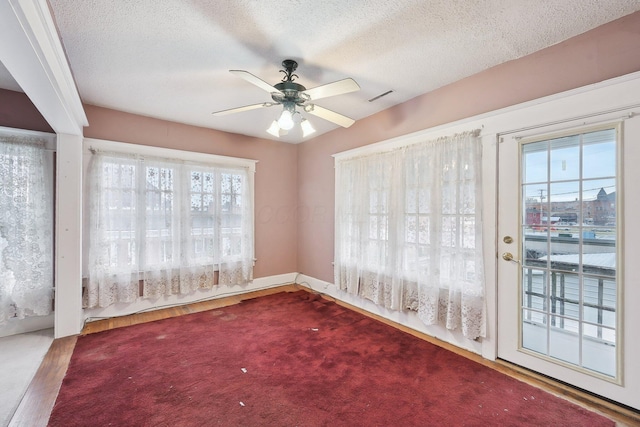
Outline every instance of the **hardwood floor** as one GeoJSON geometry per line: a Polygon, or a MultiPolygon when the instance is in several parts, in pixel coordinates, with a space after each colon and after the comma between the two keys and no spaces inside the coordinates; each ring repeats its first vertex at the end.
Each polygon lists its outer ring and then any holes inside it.
{"type": "MultiPolygon", "coordinates": [[[[640,426],[640,413],[614,404],[511,364],[499,361],[495,362],[484,359],[480,356],[393,322],[332,298],[328,298],[341,305],[385,323],[498,371],[556,395],[607,417],[621,426],[640,426]]],[[[10,423],[9,427],[33,427],[46,426],[76,343],[77,337],[66,337],[54,341],[37,372],[10,423]]],[[[292,292],[300,290],[311,291],[307,288],[296,285],[289,285],[245,294],[180,306],[88,323],[82,331],[82,335],[193,313],[219,308],[239,303],[244,300],[255,298],[280,292],[292,292]]]]}
{"type": "Polygon", "coordinates": [[[76,343],[77,337],[73,336],[54,340],[45,357],[29,386],[16,411],[9,425],[11,427],[27,427],[46,426],[55,401],[76,343]]]}

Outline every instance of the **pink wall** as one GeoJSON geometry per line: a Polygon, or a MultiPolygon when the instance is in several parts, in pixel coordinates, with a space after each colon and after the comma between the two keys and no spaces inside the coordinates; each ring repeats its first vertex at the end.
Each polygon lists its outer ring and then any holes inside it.
{"type": "Polygon", "coordinates": [[[640,70],[640,11],[551,47],[522,58],[492,68],[359,121],[348,129],[340,129],[320,136],[298,146],[298,204],[307,211],[316,212],[315,216],[301,219],[298,223],[298,272],[333,283],[334,207],[334,163],[331,154],[410,133],[601,81],[640,70]]]}
{"type": "Polygon", "coordinates": [[[0,89],[0,126],[39,131],[46,132],[54,132],[48,124],[30,100],[24,93],[0,89]]]}
{"type": "Polygon", "coordinates": [[[297,147],[291,144],[255,138],[170,122],[89,105],[84,105],[90,126],[83,129],[85,137],[229,156],[258,160],[255,178],[255,211],[256,215],[255,228],[256,262],[254,273],[255,278],[297,271],[297,232],[294,214],[296,208],[297,170],[297,147]]]}

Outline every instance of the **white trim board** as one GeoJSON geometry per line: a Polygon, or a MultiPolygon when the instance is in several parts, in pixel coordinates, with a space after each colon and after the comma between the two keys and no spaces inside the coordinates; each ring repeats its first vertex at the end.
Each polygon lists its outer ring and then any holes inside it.
{"type": "Polygon", "coordinates": [[[78,334],[82,326],[82,237],[83,233],[82,224],[83,181],[82,174],[82,136],[76,135],[58,134],[57,142],[56,171],[56,244],[55,258],[56,262],[55,293],[55,338],[78,334]]]}

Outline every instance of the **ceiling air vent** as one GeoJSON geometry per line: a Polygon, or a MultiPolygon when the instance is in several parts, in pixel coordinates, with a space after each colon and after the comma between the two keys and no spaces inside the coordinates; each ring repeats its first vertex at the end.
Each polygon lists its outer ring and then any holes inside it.
{"type": "Polygon", "coordinates": [[[368,100],[370,102],[376,101],[377,100],[383,97],[392,93],[394,91],[392,90],[388,90],[388,91],[383,93],[368,100]]]}

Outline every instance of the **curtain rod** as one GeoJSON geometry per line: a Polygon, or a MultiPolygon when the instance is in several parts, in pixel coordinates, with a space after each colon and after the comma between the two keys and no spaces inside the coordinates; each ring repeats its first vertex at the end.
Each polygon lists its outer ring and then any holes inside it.
{"type": "Polygon", "coordinates": [[[393,152],[399,150],[403,150],[423,144],[433,144],[445,139],[449,139],[469,135],[473,137],[480,137],[480,134],[484,128],[484,125],[479,125],[481,126],[474,129],[451,133],[435,137],[430,137],[427,135],[421,135],[422,132],[416,132],[415,134],[405,135],[388,140],[362,146],[331,155],[337,160],[350,160],[368,156],[393,152]]]}
{"type": "MultiPolygon", "coordinates": [[[[26,142],[27,143],[16,141],[17,142],[11,141],[4,141],[0,140],[0,143],[13,144],[26,146],[24,145],[35,145],[35,146],[39,145],[38,143],[34,143],[26,142]]],[[[57,148],[47,148],[45,144],[44,143],[42,147],[37,147],[44,151],[49,152],[57,152],[57,148]]]]}
{"type": "MultiPolygon", "coordinates": [[[[538,129],[550,126],[573,122],[574,121],[592,118],[627,110],[634,108],[640,108],[640,104],[634,104],[636,105],[629,106],[583,115],[555,121],[529,126],[511,130],[498,133],[497,136],[503,136],[526,131],[538,129]]],[[[632,118],[638,114],[630,112],[620,117],[611,119],[606,119],[603,121],[614,120],[623,120],[632,118]]]]}

